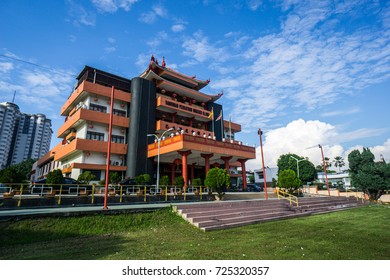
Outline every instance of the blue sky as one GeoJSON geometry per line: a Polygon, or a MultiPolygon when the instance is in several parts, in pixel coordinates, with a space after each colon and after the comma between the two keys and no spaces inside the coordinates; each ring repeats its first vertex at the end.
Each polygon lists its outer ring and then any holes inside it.
{"type": "MultiPolygon", "coordinates": [[[[264,132],[264,151],[266,166],[274,166],[280,154],[290,152],[309,157],[315,164],[320,162],[320,150],[305,148],[322,143],[326,156],[331,158],[341,154],[345,159],[352,148],[370,147],[378,158],[380,154],[390,161],[389,97],[390,81],[390,5],[388,1],[309,1],[287,0],[272,1],[258,0],[236,1],[191,0],[187,1],[97,0],[34,1],[34,5],[29,1],[1,0],[0,8],[0,102],[11,101],[15,89],[17,93],[15,101],[24,112],[45,114],[52,119],[55,133],[64,120],[59,114],[60,108],[71,92],[77,74],[87,65],[130,78],[139,75],[147,66],[152,53],[161,61],[164,55],[168,67],[202,79],[211,79],[211,83],[203,92],[215,94],[223,91],[224,95],[219,101],[224,107],[224,116],[242,124],[243,131],[236,137],[245,143],[259,145],[257,130],[260,126],[264,132]]],[[[261,167],[259,152],[258,159],[248,164],[252,169],[261,167]]],[[[52,146],[59,142],[54,134],[52,146]]]]}

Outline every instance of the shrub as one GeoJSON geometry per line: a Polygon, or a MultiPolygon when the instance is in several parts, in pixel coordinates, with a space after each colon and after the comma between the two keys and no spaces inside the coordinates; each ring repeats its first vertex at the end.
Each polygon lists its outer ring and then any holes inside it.
{"type": "Polygon", "coordinates": [[[89,184],[90,182],[91,181],[95,179],[97,177],[94,175],[89,171],[86,171],[84,172],[78,176],[78,181],[79,181],[83,184],[89,184]]]}
{"type": "Polygon", "coordinates": [[[61,170],[59,168],[48,173],[46,179],[46,183],[51,184],[62,184],[63,180],[63,175],[61,170]]]}
{"type": "Polygon", "coordinates": [[[184,186],[184,178],[181,176],[179,176],[175,178],[174,183],[175,186],[182,187],[184,186]]]}
{"type": "Polygon", "coordinates": [[[161,177],[159,181],[159,185],[162,186],[168,186],[169,184],[169,177],[166,175],[165,175],[161,177]]]}
{"type": "Polygon", "coordinates": [[[220,198],[221,200],[225,193],[223,192],[224,188],[229,186],[230,184],[230,177],[227,173],[225,169],[221,169],[217,167],[214,168],[210,169],[207,174],[204,183],[207,187],[214,189],[217,193],[219,198],[220,198]]]}
{"type": "Polygon", "coordinates": [[[148,174],[141,174],[136,177],[135,176],[135,180],[137,184],[137,185],[141,185],[148,184],[150,181],[150,175],[148,174]]]}

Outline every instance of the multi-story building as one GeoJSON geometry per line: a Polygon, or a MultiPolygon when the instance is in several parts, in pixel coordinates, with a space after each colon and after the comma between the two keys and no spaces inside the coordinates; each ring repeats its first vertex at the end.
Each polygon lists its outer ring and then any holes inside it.
{"type": "MultiPolygon", "coordinates": [[[[235,133],[241,130],[241,125],[223,120],[222,106],[216,102],[223,94],[209,95],[199,91],[208,84],[209,80],[202,80],[182,74],[166,67],[164,58],[161,65],[152,56],[149,66],[141,75],[130,80],[87,66],[82,71],[77,78],[75,89],[61,109],[61,113],[66,119],[56,135],[64,140],[37,162],[37,178],[44,176],[54,168],[61,168],[64,175],[76,178],[84,171],[91,171],[99,181],[105,177],[110,111],[110,96],[114,93],[112,132],[111,137],[112,144],[110,162],[110,172],[118,172],[124,177],[133,178],[139,174],[148,173],[155,178],[158,157],[160,161],[160,174],[169,176],[173,184],[175,176],[184,176],[186,186],[193,178],[204,177],[211,166],[220,166],[230,171],[235,166],[240,165],[245,173],[245,164],[246,160],[255,158],[255,148],[244,145],[235,139],[235,133]],[[165,132],[158,150],[158,142],[152,134],[160,137],[165,132]],[[229,138],[224,134],[229,130],[229,138]]],[[[235,178],[242,175],[232,174],[235,178]]]]}
{"type": "Polygon", "coordinates": [[[51,120],[46,118],[46,116],[42,114],[28,114],[20,112],[19,108],[16,104],[9,102],[0,103],[0,169],[20,162],[27,159],[37,159],[41,157],[49,151],[52,133],[51,124],[51,120]]]}

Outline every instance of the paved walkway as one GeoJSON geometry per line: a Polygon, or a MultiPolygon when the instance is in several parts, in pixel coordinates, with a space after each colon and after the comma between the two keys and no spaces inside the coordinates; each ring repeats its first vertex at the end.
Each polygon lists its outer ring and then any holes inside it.
{"type": "Polygon", "coordinates": [[[158,204],[142,204],[120,205],[109,205],[107,209],[103,209],[103,205],[95,206],[86,206],[64,207],[53,207],[20,209],[4,210],[0,211],[0,220],[5,220],[22,218],[33,217],[56,216],[70,216],[94,214],[110,214],[132,212],[151,211],[168,207],[172,204],[168,203],[160,203],[158,204]]]}

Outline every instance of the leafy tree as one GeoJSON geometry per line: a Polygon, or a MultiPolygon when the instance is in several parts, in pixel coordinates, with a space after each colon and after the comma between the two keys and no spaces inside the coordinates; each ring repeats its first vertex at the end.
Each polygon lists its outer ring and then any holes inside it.
{"type": "Polygon", "coordinates": [[[169,177],[166,175],[165,175],[161,177],[159,181],[159,185],[162,186],[168,186],[169,184],[169,177]]]}
{"type": "Polygon", "coordinates": [[[24,181],[24,176],[14,168],[12,167],[8,167],[0,171],[0,182],[3,183],[20,183],[24,181]]]}
{"type": "Polygon", "coordinates": [[[63,182],[63,175],[61,170],[60,169],[56,169],[48,173],[46,179],[46,183],[51,184],[62,184],[63,182]]]}
{"type": "Polygon", "coordinates": [[[302,185],[302,181],[298,178],[296,173],[292,170],[283,170],[278,176],[278,187],[291,194],[295,193],[302,185]]]}
{"type": "Polygon", "coordinates": [[[25,181],[30,179],[30,175],[32,170],[32,167],[34,163],[36,160],[32,159],[28,159],[12,166],[16,171],[18,173],[22,176],[23,180],[21,181],[25,181]]]}
{"type": "Polygon", "coordinates": [[[201,186],[202,185],[202,181],[201,178],[195,178],[192,183],[193,186],[201,186]]]}
{"type": "Polygon", "coordinates": [[[209,170],[206,176],[206,178],[204,182],[205,186],[215,190],[217,193],[219,198],[221,199],[225,193],[223,192],[224,188],[229,186],[230,184],[230,175],[228,174],[227,173],[226,169],[221,169],[217,167],[216,167],[209,170]]]}
{"type": "Polygon", "coordinates": [[[135,177],[135,182],[136,180],[137,185],[144,185],[149,183],[150,181],[150,175],[148,174],[141,174],[135,177]]]}
{"type": "Polygon", "coordinates": [[[94,175],[89,171],[86,171],[84,172],[78,176],[78,181],[79,181],[83,184],[89,184],[90,182],[91,181],[95,179],[97,177],[94,175]]]}
{"type": "Polygon", "coordinates": [[[332,164],[330,160],[330,158],[326,157],[324,157],[324,159],[325,165],[327,169],[332,166],[332,164]]]}
{"type": "Polygon", "coordinates": [[[363,148],[363,152],[361,154],[359,150],[354,150],[348,155],[348,159],[350,168],[349,170],[351,177],[353,186],[359,190],[362,191],[370,197],[370,199],[376,200],[380,198],[380,197],[390,184],[390,165],[382,161],[375,163],[374,161],[375,157],[372,153],[368,148],[363,148]]]}
{"type": "Polygon", "coordinates": [[[184,185],[184,178],[181,176],[177,176],[174,181],[174,185],[179,187],[183,187],[184,185]]]}
{"type": "Polygon", "coordinates": [[[5,183],[23,183],[29,180],[32,168],[32,164],[36,161],[32,159],[28,159],[19,163],[6,168],[2,170],[0,170],[0,182],[5,183]]]}
{"type": "Polygon", "coordinates": [[[345,166],[345,164],[344,159],[340,156],[336,156],[333,161],[334,162],[334,166],[339,168],[339,172],[341,171],[341,167],[345,166]]]}
{"type": "Polygon", "coordinates": [[[109,178],[109,182],[112,184],[118,184],[121,180],[122,179],[120,175],[116,172],[112,172],[111,174],[110,172],[109,178]]]}
{"type": "Polygon", "coordinates": [[[255,183],[255,178],[253,174],[252,173],[249,177],[250,184],[251,183],[255,183]]]}
{"type": "MultiPolygon", "coordinates": [[[[297,156],[299,155],[288,153],[290,154],[285,154],[280,156],[277,163],[278,169],[278,177],[282,171],[287,170],[292,170],[296,173],[298,173],[297,168],[297,161],[293,158],[297,158],[299,160],[305,158],[303,157],[297,156]]],[[[307,160],[300,161],[299,164],[299,176],[303,183],[304,182],[310,182],[314,181],[317,175],[317,171],[313,163],[306,159],[307,160]]]]}

